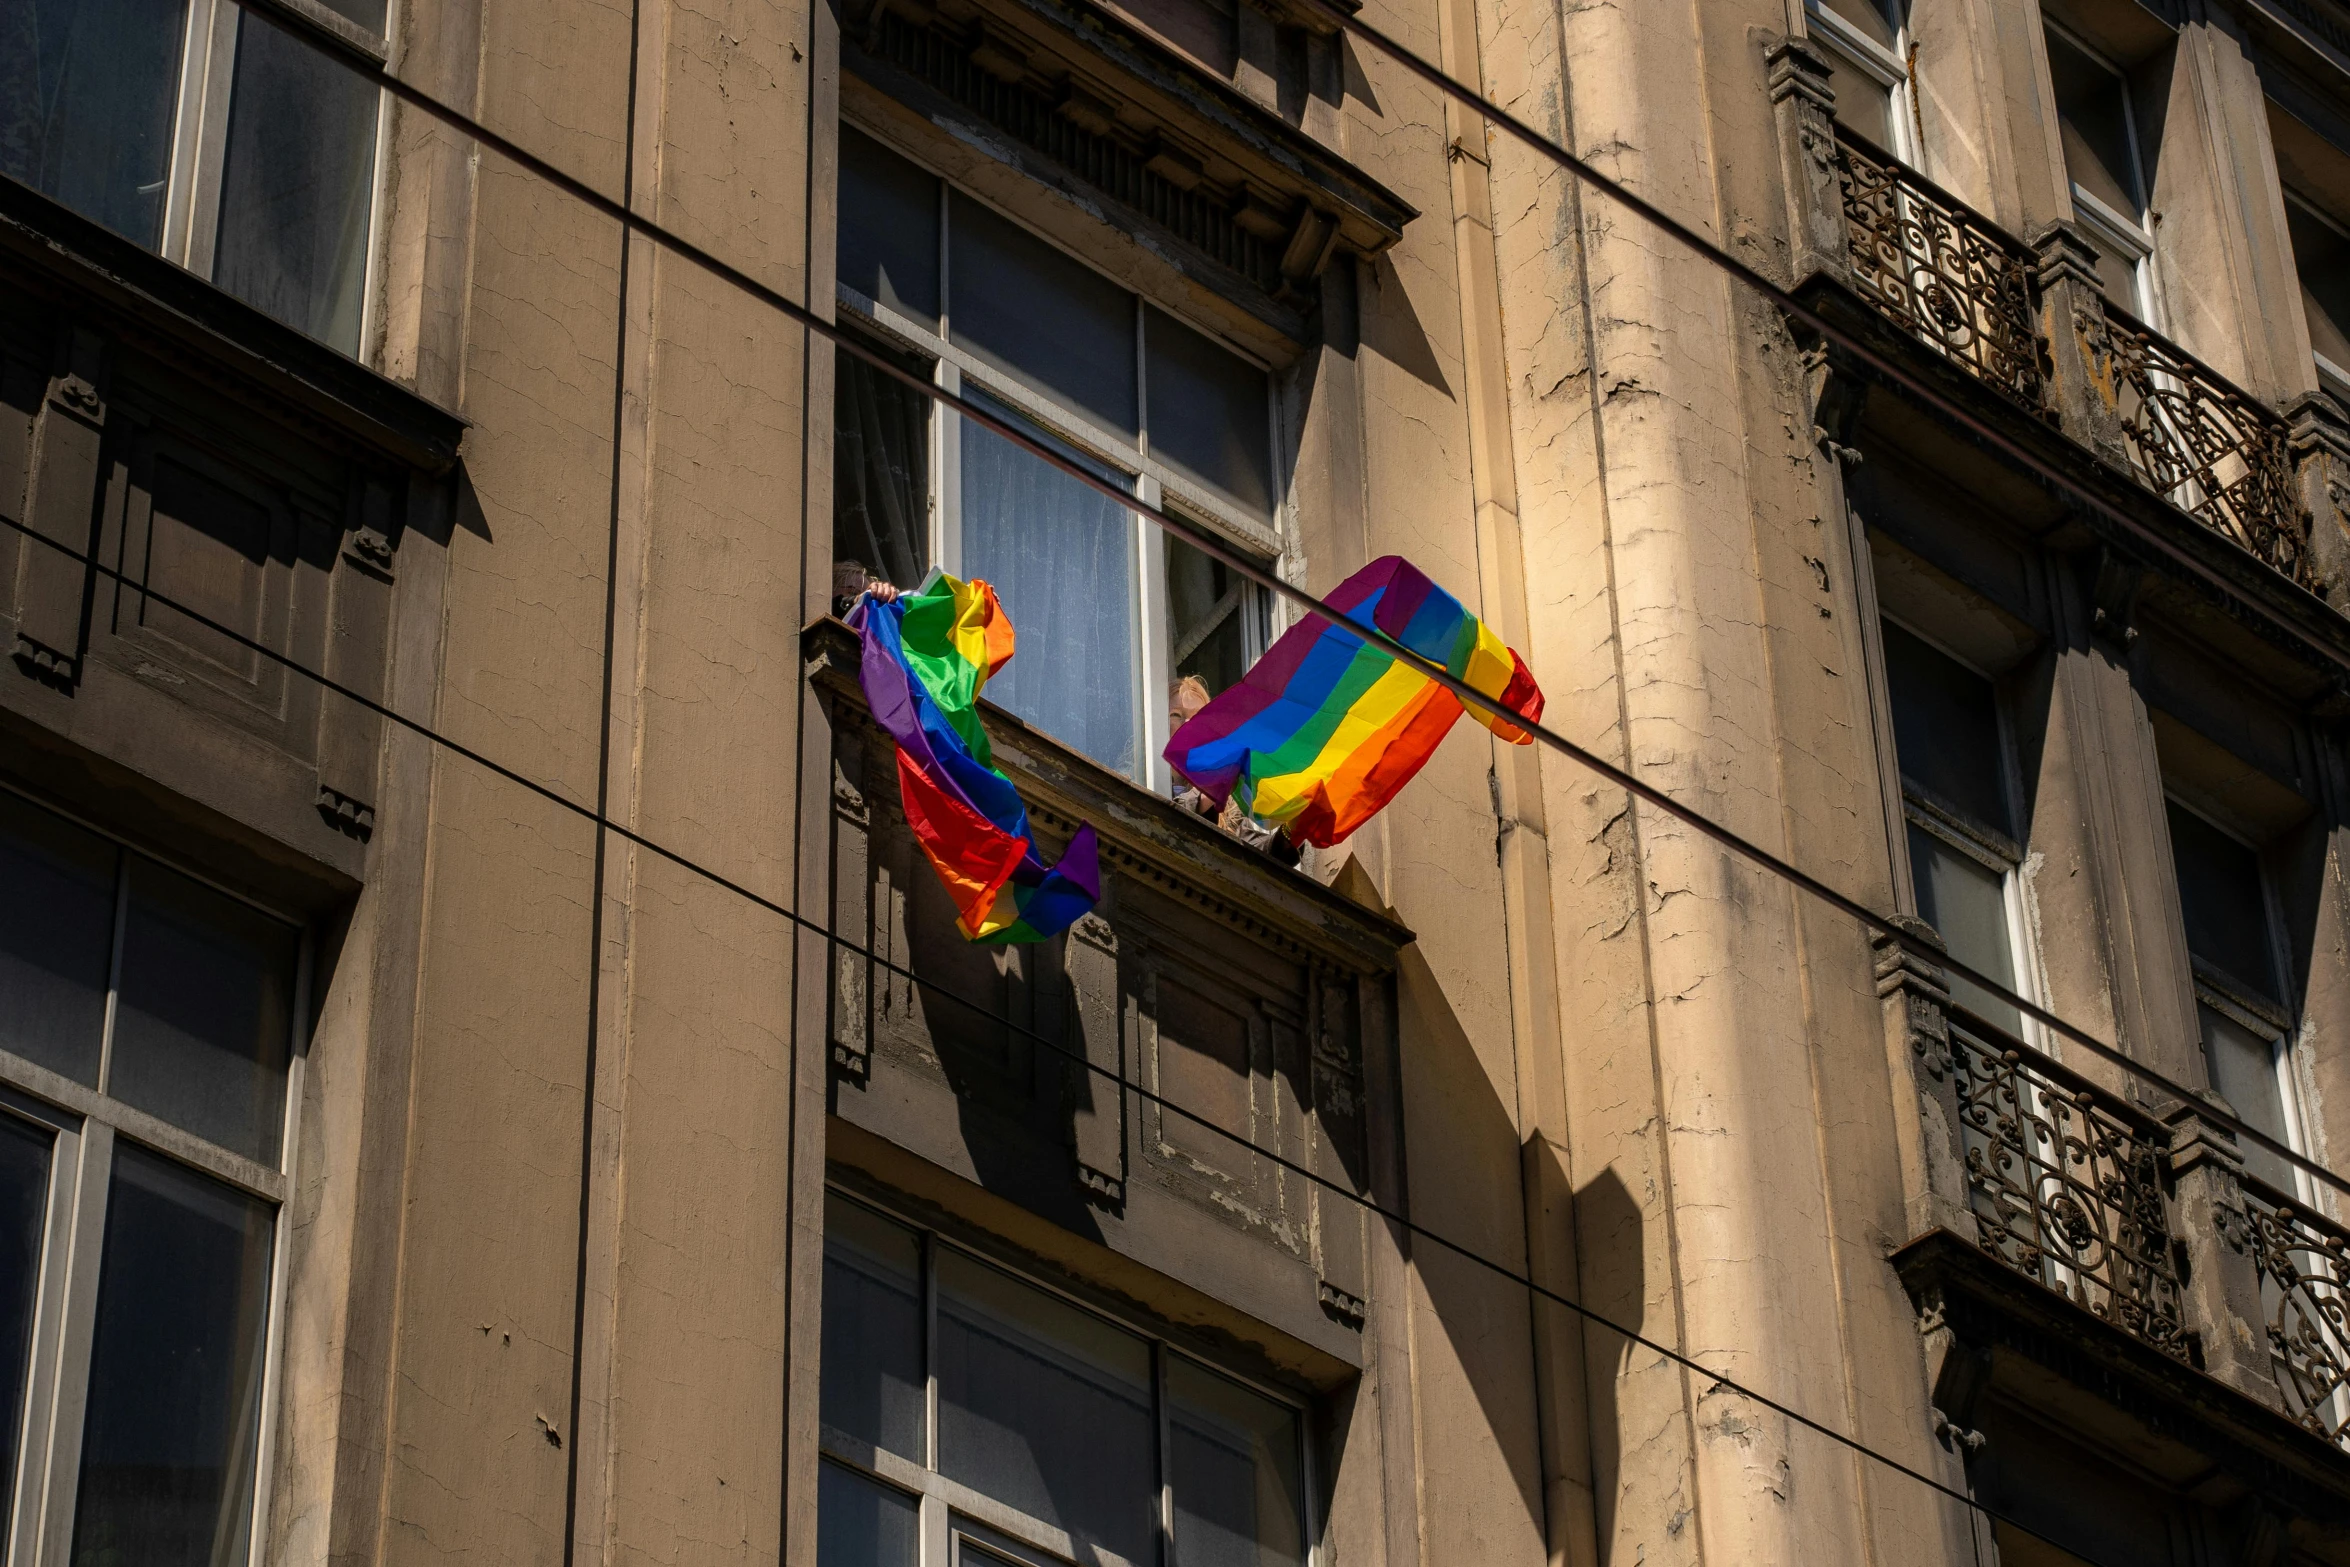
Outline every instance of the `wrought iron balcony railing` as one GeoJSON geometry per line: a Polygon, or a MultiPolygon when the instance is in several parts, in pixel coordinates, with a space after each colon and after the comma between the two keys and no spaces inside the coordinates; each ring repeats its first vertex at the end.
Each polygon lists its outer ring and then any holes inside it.
{"type": "Polygon", "coordinates": [[[1950,1034],[1970,1200],[1983,1250],[2138,1339],[2180,1360],[2189,1356],[2164,1183],[2168,1135],[2161,1126],[1988,1024],[1953,1007],[1950,1034]]]}
{"type": "Polygon", "coordinates": [[[2262,1310],[2277,1382],[2288,1412],[2311,1431],[2339,1445],[2350,1447],[2350,1233],[2248,1175],[2243,1182],[2248,1239],[2260,1276],[2262,1310]]]}
{"type": "Polygon", "coordinates": [[[1982,217],[1841,126],[1837,127],[1838,181],[1842,191],[1854,284],[1887,317],[1976,377],[2036,414],[2045,407],[2041,359],[2030,281],[2032,260],[2028,251],[1982,217]]]}

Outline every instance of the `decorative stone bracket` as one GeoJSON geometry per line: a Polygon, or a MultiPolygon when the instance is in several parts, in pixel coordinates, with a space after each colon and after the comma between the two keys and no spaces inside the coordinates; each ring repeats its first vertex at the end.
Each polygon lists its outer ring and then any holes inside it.
{"type": "MultiPolygon", "coordinates": [[[[2171,1132],[2169,1162],[2174,1185],[2175,1231],[2184,1254],[2182,1304],[2186,1325],[2201,1349],[2202,1370],[2271,1408],[2282,1409],[2263,1321],[2260,1280],[2243,1193],[2243,1162],[2233,1133],[2207,1116],[2204,1104],[2185,1103],[2164,1119],[2171,1132]]],[[[2215,1106],[2227,1111],[2226,1101],[2206,1091],[2215,1106]]]]}
{"type": "MultiPolygon", "coordinates": [[[[1970,1206],[1963,1146],[1961,1108],[1946,1009],[1949,1002],[1948,977],[1940,964],[1919,956],[1890,934],[1873,938],[1876,985],[1884,1017],[1886,1044],[1895,1083],[1911,1082],[1914,1094],[1896,1093],[1895,1126],[1910,1235],[1942,1229],[1974,1242],[1979,1231],[1970,1206]]],[[[1945,944],[1930,924],[1910,916],[1893,917],[1904,932],[1940,951],[1945,944]]]]}

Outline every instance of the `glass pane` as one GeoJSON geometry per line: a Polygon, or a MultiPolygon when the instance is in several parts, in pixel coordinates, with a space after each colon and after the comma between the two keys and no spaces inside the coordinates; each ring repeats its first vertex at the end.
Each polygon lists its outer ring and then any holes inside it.
{"type": "MultiPolygon", "coordinates": [[[[922,583],[929,560],[929,506],[928,433],[932,403],[850,352],[836,350],[834,417],[834,552],[837,593],[850,579],[852,566],[860,583],[868,575],[911,589],[922,583]]],[[[929,375],[928,361],[891,354],[915,374],[929,375]]]]}
{"type": "Polygon", "coordinates": [[[2049,67],[2059,113],[2060,134],[2069,178],[2129,220],[2140,221],[2144,208],[2131,147],[2126,85],[2123,78],[2053,31],[2045,34],[2049,67]]]}
{"type": "Polygon", "coordinates": [[[1251,646],[1264,645],[1265,596],[1262,590],[1219,561],[1170,534],[1163,534],[1163,547],[1167,587],[1170,658],[1176,677],[1198,676],[1212,696],[1237,682],[1248,666],[1251,646]]]}
{"type": "Polygon", "coordinates": [[[1069,1532],[1078,1543],[1077,1560],[1154,1561],[1157,1489],[1149,1349],[1142,1339],[944,1248],[938,1254],[938,1334],[939,1470],[948,1477],[1069,1532]]]}
{"type": "MultiPolygon", "coordinates": [[[[1937,928],[1952,956],[2011,990],[2015,989],[2014,951],[2008,923],[2003,877],[1933,833],[1911,823],[1908,832],[1913,881],[1921,917],[1937,928]]],[[[1952,1000],[1994,1024],[2020,1034],[2021,1015],[1972,982],[1951,977],[1952,1000]]]]}
{"type": "Polygon", "coordinates": [[[76,1567],[225,1567],[245,1561],[249,1534],[273,1215],[267,1204],[146,1151],[124,1144],[116,1156],[100,1273],[72,1560],[76,1567]]]}
{"type": "Polygon", "coordinates": [[[2283,1000],[2283,987],[2278,984],[2275,940],[2268,916],[2268,897],[2260,888],[2260,856],[2192,812],[2170,805],[2170,849],[2179,873],[2179,912],[2187,924],[2187,950],[2254,993],[2275,1000],[2283,1000]]]}
{"type": "Polygon", "coordinates": [[[827,1196],[822,1344],[821,1419],[824,1425],[922,1464],[927,1461],[920,1247],[915,1233],[842,1198],[827,1196]]]}
{"type": "Polygon", "coordinates": [[[1901,22],[1902,8],[1898,0],[1815,0],[1821,8],[1834,13],[1868,38],[1889,50],[1895,49],[1901,22]]]}
{"type": "Polygon", "coordinates": [[[379,93],[351,72],[247,10],[241,20],[224,166],[214,276],[221,286],[277,319],[347,352],[356,352],[360,334],[379,93]]]}
{"type": "Polygon", "coordinates": [[[2291,241],[2313,350],[2341,369],[2350,369],[2350,240],[2290,200],[2286,206],[2291,241]]]}
{"type": "Polygon", "coordinates": [[[12,796],[0,792],[0,920],[0,1046],[89,1086],[97,1083],[113,927],[119,850],[110,842],[12,796]]]}
{"type": "Polygon", "coordinates": [[[171,151],[172,119],[185,27],[184,0],[0,0],[0,170],[151,250],[158,245],[171,151]]]}
{"type": "Polygon", "coordinates": [[[1815,34],[1813,42],[1829,67],[1836,119],[1886,153],[1893,153],[1897,143],[1891,90],[1842,51],[1815,34]]]}
{"type": "Polygon", "coordinates": [[[54,1132],[0,1111],[0,1520],[9,1516],[22,1425],[33,1315],[37,1293],[54,1132]]]}
{"type": "Polygon", "coordinates": [[[1098,420],[1129,435],[1138,431],[1135,302],[1131,294],[988,209],[955,192],[950,202],[950,336],[980,359],[1093,415],[1098,420]]]}
{"type": "MultiPolygon", "coordinates": [[[[1137,768],[1134,523],[1126,509],[982,427],[966,423],[962,433],[962,575],[991,582],[1022,641],[1014,659],[987,684],[987,698],[1112,769],[1134,776],[1137,768]]],[[[974,392],[965,394],[1007,417],[1010,411],[974,392]]]]}
{"type": "Polygon", "coordinates": [[[838,281],[915,319],[935,324],[940,313],[939,180],[845,124],[841,126],[837,258],[838,281]]]}
{"type": "Polygon", "coordinates": [[[819,1463],[817,1567],[917,1567],[919,1551],[918,1508],[913,1498],[830,1461],[819,1463]]]}
{"type": "Polygon", "coordinates": [[[1147,311],[1148,449],[1159,461],[1259,516],[1271,515],[1273,495],[1268,375],[1161,312],[1147,311]]]}
{"type": "Polygon", "coordinates": [[[1946,807],[2003,835],[2014,834],[2007,801],[1996,695],[1991,682],[1891,622],[1884,622],[1882,642],[1901,774],[1946,807]]]}
{"type": "Polygon", "coordinates": [[[1165,1372],[1170,1428],[1176,1567],[1294,1567],[1304,1561],[1298,1421],[1294,1411],[1172,1355],[1165,1372]]]}
{"type": "MultiPolygon", "coordinates": [[[[2280,1041],[2271,1033],[2250,1029],[2208,1004],[2199,1004],[2198,1010],[2211,1084],[2229,1103],[2243,1121],[2281,1143],[2293,1145],[2277,1057],[2280,1041]]],[[[2291,1164],[2275,1153],[2245,1139],[2240,1145],[2248,1173],[2288,1195],[2295,1193],[2291,1164]]]]}
{"type": "Polygon", "coordinates": [[[267,1164],[277,1158],[289,1051],[298,936],[294,928],[151,862],[134,857],[108,1093],[197,1135],[267,1164]]]}

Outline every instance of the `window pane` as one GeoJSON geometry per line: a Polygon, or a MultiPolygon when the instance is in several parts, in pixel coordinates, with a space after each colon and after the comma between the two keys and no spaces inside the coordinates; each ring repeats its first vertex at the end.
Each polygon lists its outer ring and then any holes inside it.
{"type": "Polygon", "coordinates": [[[2140,221],[2144,208],[2131,149],[2126,87],[2122,78],[2054,32],[2044,34],[2067,171],[2071,179],[2131,221],[2140,221]]]}
{"type": "Polygon", "coordinates": [[[1266,374],[1155,309],[1146,313],[1149,448],[1152,456],[1258,516],[1271,515],[1273,492],[1268,379],[1266,374]]]}
{"type": "Polygon", "coordinates": [[[1262,590],[1219,561],[1170,534],[1162,534],[1167,588],[1170,657],[1176,677],[1197,675],[1213,696],[1237,682],[1248,666],[1252,646],[1261,648],[1265,640],[1265,596],[1262,590]]]}
{"type": "Polygon", "coordinates": [[[241,19],[222,184],[214,276],[221,286],[270,315],[349,353],[359,344],[379,94],[353,73],[247,10],[241,19]]]}
{"type": "Polygon", "coordinates": [[[0,172],[19,179],[143,246],[158,245],[170,156],[171,126],[184,30],[184,0],[0,0],[0,172]]]}
{"type": "MultiPolygon", "coordinates": [[[[929,559],[928,399],[850,353],[836,350],[834,445],[834,551],[836,571],[854,564],[869,574],[910,589],[922,583],[929,559]]],[[[910,371],[928,376],[928,362],[894,354],[910,371]]]]}
{"type": "Polygon", "coordinates": [[[108,1092],[193,1133],[267,1164],[277,1157],[290,1041],[297,938],[295,929],[152,862],[134,858],[108,1092]]]}
{"type": "Polygon", "coordinates": [[[1157,1488],[1149,1348],[1143,1340],[944,1248],[938,1254],[938,1335],[939,1469],[945,1475],[1072,1534],[1080,1562],[1095,1557],[1139,1564],[1154,1561],[1157,1488]]]}
{"type": "Polygon", "coordinates": [[[939,260],[939,183],[936,178],[846,125],[840,127],[840,171],[837,258],[839,282],[914,318],[935,324],[940,313],[939,260]]]}
{"type": "Polygon", "coordinates": [[[2189,952],[2261,996],[2281,1000],[2271,923],[2256,852],[2173,802],[2167,811],[2189,952]]]}
{"type": "MultiPolygon", "coordinates": [[[[1132,776],[1136,773],[1134,524],[1126,509],[984,428],[966,422],[962,435],[962,574],[991,582],[1025,649],[988,683],[987,698],[1109,767],[1132,776]]],[[[1001,414],[1010,410],[968,393],[1001,414]]]]}
{"type": "MultiPolygon", "coordinates": [[[[1941,934],[1951,956],[2013,990],[2015,986],[2013,947],[2008,923],[2003,878],[1977,860],[1913,823],[1908,832],[1913,882],[1921,916],[1941,934]]],[[[1990,1022],[2013,1032],[2021,1032],[2021,1017],[2016,1009],[1969,981],[1951,977],[1952,1000],[1990,1022]]]]}
{"type": "Polygon", "coordinates": [[[2004,835],[2014,834],[2004,783],[1996,695],[1990,682],[1896,625],[1883,623],[1883,644],[1900,770],[1904,778],[1923,788],[1936,802],[2004,835]]]}
{"type": "Polygon", "coordinates": [[[1895,49],[1901,22],[1901,6],[1898,0],[1817,0],[1821,8],[1834,13],[1864,35],[1889,50],[1895,49]]]}
{"type": "MultiPolygon", "coordinates": [[[[2250,1029],[2208,1004],[2199,1004],[2198,1010],[2211,1084],[2229,1103],[2243,1121],[2281,1143],[2292,1144],[2277,1059],[2279,1040],[2272,1034],[2250,1029]]],[[[2295,1191],[2290,1164],[2280,1156],[2245,1139],[2240,1145],[2248,1173],[2290,1195],[2295,1191]]]]}
{"type": "Polygon", "coordinates": [[[1165,1372],[1171,1439],[1170,1464],[1174,1503],[1174,1545],[1176,1567],[1291,1567],[1304,1561],[1298,1424],[1294,1411],[1172,1355],[1165,1372]]]}
{"type": "Polygon", "coordinates": [[[100,1274],[72,1559],[77,1567],[228,1567],[245,1559],[249,1532],[272,1226],[268,1205],[160,1157],[124,1144],[116,1157],[100,1274]]]}
{"type": "Polygon", "coordinates": [[[827,1197],[820,1404],[822,1424],[922,1464],[927,1461],[922,1301],[919,1241],[914,1233],[840,1197],[827,1197]]]}
{"type": "Polygon", "coordinates": [[[1812,40],[1829,68],[1835,118],[1883,151],[1892,152],[1897,142],[1891,90],[1841,50],[1828,43],[1824,37],[1816,35],[1812,40]]]}
{"type": "Polygon", "coordinates": [[[23,1418],[32,1322],[37,1291],[54,1134],[48,1129],[0,1111],[0,1520],[9,1516],[23,1418]]]}
{"type": "Polygon", "coordinates": [[[2290,200],[2286,206],[2291,241],[2313,350],[2341,369],[2350,369],[2350,241],[2290,200]]]}
{"type": "Polygon", "coordinates": [[[914,1499],[827,1460],[819,1468],[817,1567],[917,1567],[919,1547],[918,1512],[914,1499]]]}
{"type": "Polygon", "coordinates": [[[0,1046],[89,1086],[97,1083],[113,928],[118,851],[113,844],[37,807],[0,792],[0,926],[0,1046]]]}
{"type": "Polygon", "coordinates": [[[1117,430],[1132,434],[1138,429],[1134,296],[959,192],[951,197],[949,252],[951,337],[980,359],[1087,412],[1117,430]]]}

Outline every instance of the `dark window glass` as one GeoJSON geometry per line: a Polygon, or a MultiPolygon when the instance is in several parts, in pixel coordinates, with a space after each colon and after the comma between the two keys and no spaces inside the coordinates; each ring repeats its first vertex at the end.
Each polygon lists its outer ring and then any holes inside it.
{"type": "Polygon", "coordinates": [[[89,1086],[97,1084],[113,932],[119,852],[112,843],[8,794],[0,793],[0,928],[0,1046],[89,1086]]]}
{"type": "Polygon", "coordinates": [[[819,1463],[817,1567],[916,1567],[919,1557],[918,1509],[914,1499],[831,1462],[819,1463]]]}
{"type": "Polygon", "coordinates": [[[1821,0],[1823,7],[1849,23],[1865,36],[1888,50],[1895,49],[1901,24],[1902,8],[1899,0],[1821,0]]]}
{"type": "MultiPolygon", "coordinates": [[[[967,422],[962,432],[963,575],[991,582],[1025,649],[988,683],[987,698],[1105,765],[1133,776],[1136,769],[1134,523],[1125,508],[988,430],[967,422]]],[[[974,391],[965,394],[1009,418],[1012,411],[974,391]]]]}
{"type": "MultiPolygon", "coordinates": [[[[2270,1030],[2253,1028],[2206,1002],[2197,1008],[2211,1084],[2246,1123],[2278,1142],[2291,1146],[2283,1088],[2278,1071],[2279,1038],[2270,1030]]],[[[2292,1167],[2282,1156],[2246,1139],[2238,1143],[2249,1173],[2288,1194],[2294,1193],[2292,1167]]]]}
{"type": "Polygon", "coordinates": [[[825,1425],[921,1464],[927,1460],[926,1392],[923,1353],[924,1324],[918,1237],[913,1232],[838,1197],[827,1197],[822,1344],[821,1419],[825,1425]]]}
{"type": "Polygon", "coordinates": [[[125,1144],[116,1155],[101,1263],[72,1561],[76,1567],[226,1567],[245,1559],[250,1529],[272,1223],[269,1206],[177,1164],[125,1144]]]}
{"type": "Polygon", "coordinates": [[[2312,349],[2339,369],[2350,371],[2350,240],[2294,202],[2285,204],[2312,349]]]}
{"type": "Polygon", "coordinates": [[[2174,803],[2167,812],[2189,952],[2257,994],[2275,1000],[2280,998],[2272,930],[2256,852],[2174,803]]]}
{"type": "Polygon", "coordinates": [[[2131,221],[2139,221],[2145,206],[2133,152],[2126,85],[2122,77],[2051,30],[2044,35],[2067,171],[2071,179],[2131,221]]]}
{"type": "Polygon", "coordinates": [[[1140,1564],[1155,1559],[1157,1488],[1149,1347],[1131,1334],[949,1250],[938,1252],[938,1347],[939,1469],[943,1474],[1071,1533],[1079,1562],[1093,1560],[1098,1548],[1140,1564]]]}
{"type": "MultiPolygon", "coordinates": [[[[1941,934],[1952,957],[2011,990],[2015,988],[2014,950],[2004,891],[2004,877],[1971,855],[1913,822],[1907,830],[1913,883],[1919,915],[1941,934]]],[[[1951,976],[1953,1001],[2009,1032],[2021,1032],[2021,1015],[2015,1008],[1969,980],[1951,976]]]]}
{"type": "Polygon", "coordinates": [[[242,12],[221,190],[214,276],[219,285],[287,324],[350,353],[359,347],[379,93],[358,76],[249,11],[242,12]]]}
{"type": "MultiPolygon", "coordinates": [[[[923,581],[929,559],[929,400],[852,353],[835,350],[834,449],[834,550],[836,567],[853,565],[883,580],[911,589],[923,581]]],[[[927,379],[929,362],[893,352],[890,357],[927,379]]]]}
{"type": "Polygon", "coordinates": [[[1154,458],[1259,516],[1270,514],[1274,497],[1267,375],[1155,309],[1147,312],[1147,365],[1149,448],[1154,458]]]}
{"type": "Polygon", "coordinates": [[[38,1283],[54,1136],[50,1130],[0,1111],[0,1519],[9,1515],[23,1419],[32,1322],[38,1283]]]}
{"type": "Polygon", "coordinates": [[[987,363],[1094,416],[1105,425],[1133,436],[1138,431],[1134,296],[957,191],[950,200],[950,328],[952,339],[987,363]]]}
{"type": "Polygon", "coordinates": [[[2014,830],[2004,785],[1996,693],[1989,681],[1889,621],[1883,625],[1883,645],[1901,774],[1941,805],[2010,837],[2014,830]]]}
{"type": "Polygon", "coordinates": [[[1295,1412],[1177,1357],[1169,1356],[1166,1374],[1176,1567],[1292,1567],[1304,1561],[1299,1436],[1295,1412]]]}
{"type": "Polygon", "coordinates": [[[112,1095],[200,1136],[264,1163],[274,1162],[279,1148],[298,936],[294,929],[159,865],[134,858],[112,1053],[106,1088],[112,1095]]]}
{"type": "Polygon", "coordinates": [[[1250,645],[1264,642],[1264,593],[1230,567],[1170,534],[1162,534],[1168,604],[1169,657],[1176,677],[1197,676],[1213,695],[1237,682],[1248,666],[1250,645]]]}
{"type": "Polygon", "coordinates": [[[1842,50],[1815,33],[1813,41],[1829,69],[1835,119],[1888,154],[1896,143],[1896,127],[1891,89],[1842,50]]]}
{"type": "Polygon", "coordinates": [[[143,246],[157,247],[168,179],[174,106],[184,28],[183,0],[0,0],[0,172],[17,178],[143,246]]]}
{"type": "Polygon", "coordinates": [[[840,128],[838,280],[855,290],[906,315],[934,324],[940,314],[939,259],[939,181],[848,126],[840,128]]]}

